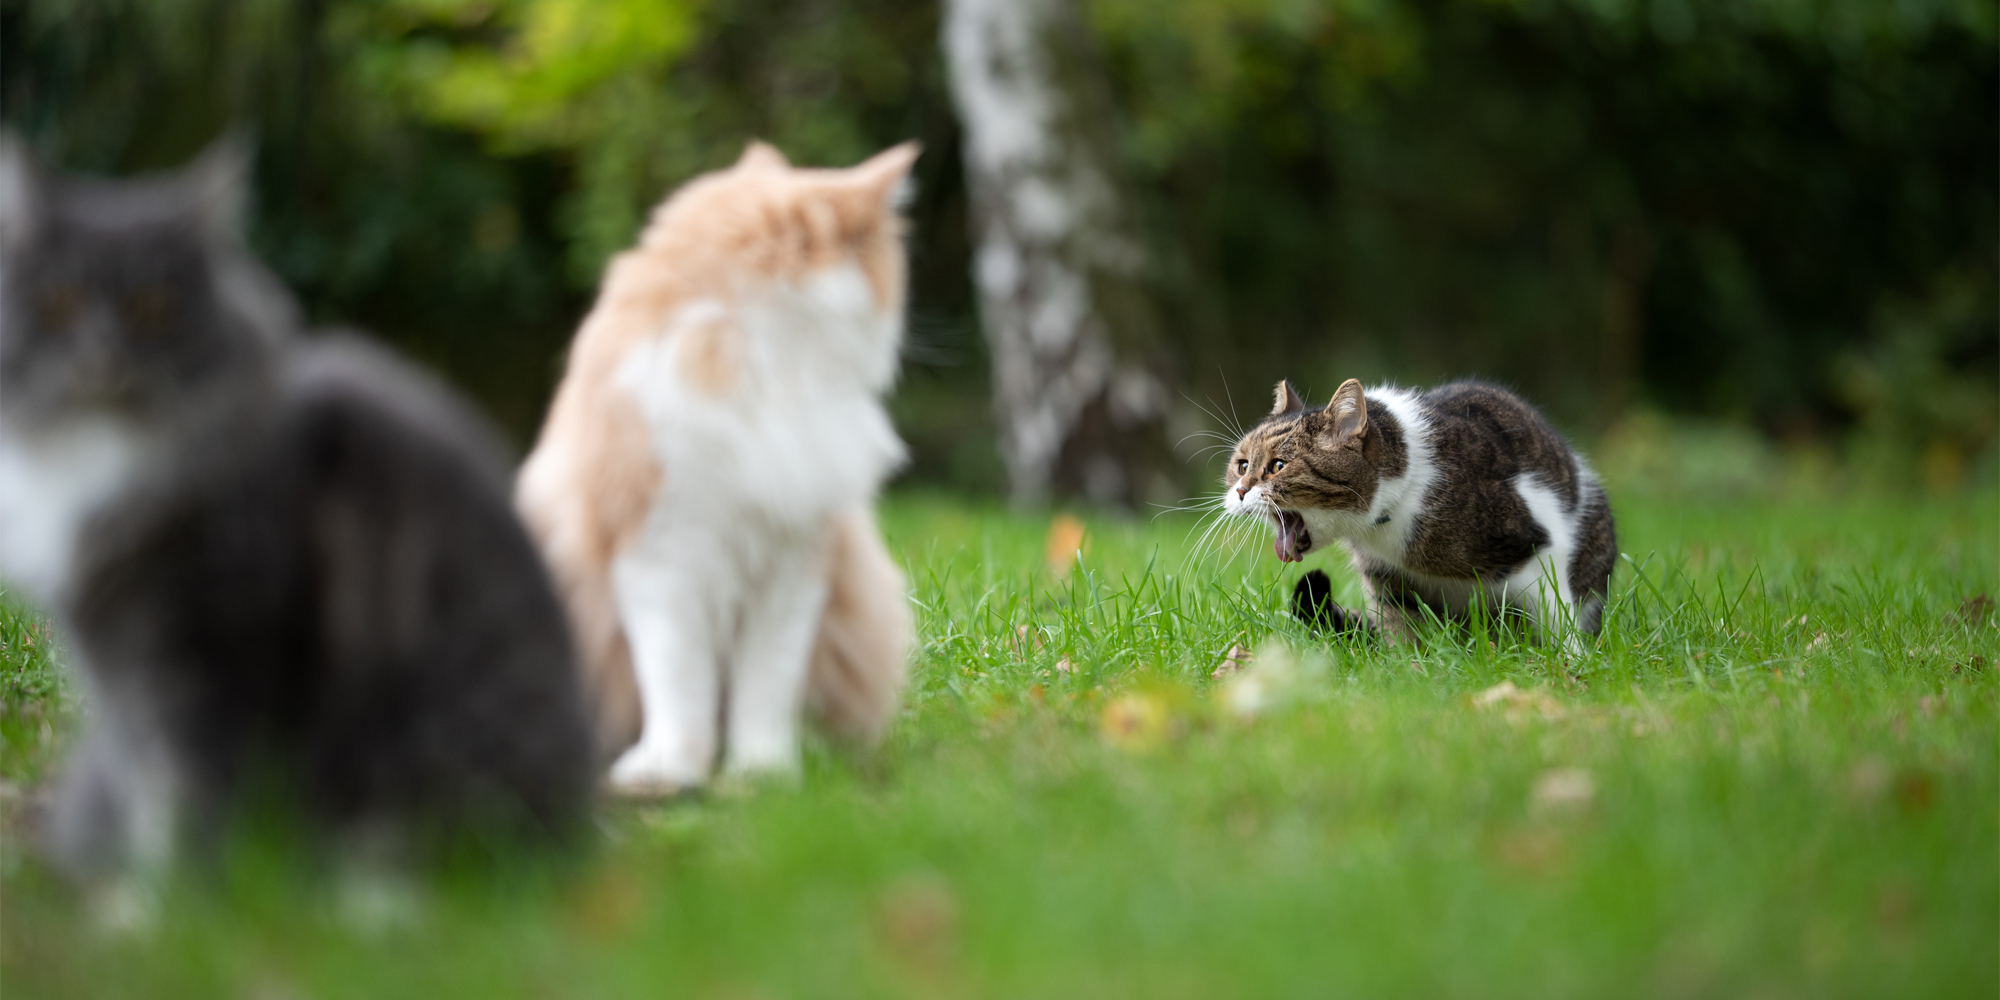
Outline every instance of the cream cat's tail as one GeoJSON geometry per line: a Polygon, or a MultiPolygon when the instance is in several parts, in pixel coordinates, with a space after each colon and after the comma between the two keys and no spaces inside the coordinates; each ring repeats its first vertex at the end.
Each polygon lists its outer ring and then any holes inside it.
{"type": "Polygon", "coordinates": [[[888,552],[870,511],[864,508],[839,516],[832,526],[831,578],[829,595],[812,656],[806,694],[807,709],[829,734],[871,745],[879,741],[895,714],[915,633],[904,577],[888,552]]]}

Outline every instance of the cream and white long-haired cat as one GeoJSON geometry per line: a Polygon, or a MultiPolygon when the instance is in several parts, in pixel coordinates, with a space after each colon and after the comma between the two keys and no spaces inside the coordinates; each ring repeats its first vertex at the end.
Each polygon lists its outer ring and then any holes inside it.
{"type": "Polygon", "coordinates": [[[577,336],[547,422],[518,479],[517,502],[554,573],[576,627],[615,791],[654,795],[703,784],[719,762],[726,773],[796,770],[801,716],[811,714],[835,734],[868,741],[878,738],[894,713],[913,633],[904,580],[883,545],[871,513],[875,492],[905,453],[880,400],[896,373],[906,272],[895,196],[918,152],[913,143],[894,147],[849,170],[795,169],[770,146],[753,143],[733,168],[694,179],[657,208],[637,247],[613,259],[596,303],[577,336]]]}

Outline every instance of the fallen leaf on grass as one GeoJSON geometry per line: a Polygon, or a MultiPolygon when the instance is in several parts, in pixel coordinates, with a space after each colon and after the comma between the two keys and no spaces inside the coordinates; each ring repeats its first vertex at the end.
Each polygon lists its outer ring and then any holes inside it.
{"type": "Polygon", "coordinates": [[[632,924],[643,908],[645,900],[641,888],[642,882],[632,871],[606,865],[582,885],[570,899],[568,908],[571,921],[584,936],[597,941],[611,940],[621,936],[632,924]]]}
{"type": "Polygon", "coordinates": [[[1562,768],[1545,771],[1534,780],[1530,796],[1531,810],[1542,813],[1570,813],[1584,810],[1593,803],[1596,793],[1594,778],[1588,770],[1577,768],[1562,768]]]}
{"type": "Polygon", "coordinates": [[[1966,624],[1978,624],[1990,616],[1995,607],[1995,601],[1988,593],[1982,592],[1965,600],[1956,611],[1956,619],[1966,624]]]}
{"type": "Polygon", "coordinates": [[[958,953],[960,918],[958,901],[952,887],[942,876],[926,874],[901,877],[884,889],[876,904],[876,926],[878,938],[885,952],[900,965],[915,971],[931,974],[945,972],[955,961],[958,953]]]}
{"type": "Polygon", "coordinates": [[[1252,662],[1255,653],[1239,644],[1232,644],[1219,665],[1212,671],[1211,677],[1220,678],[1235,674],[1252,662]]]}
{"type": "Polygon", "coordinates": [[[1896,779],[1895,792],[1898,802],[1905,812],[1916,813],[1927,811],[1933,803],[1935,796],[1935,785],[1929,774],[1919,770],[1904,770],[1896,779]]]}
{"type": "Polygon", "coordinates": [[[1920,899],[1915,889],[1907,880],[1900,878],[1891,878],[1884,881],[1877,893],[1874,908],[1874,924],[1880,931],[1890,934],[1901,934],[1911,929],[1920,915],[1920,899]]]}
{"type": "Polygon", "coordinates": [[[1107,704],[1100,717],[1100,734],[1107,743],[1122,750],[1143,751],[1159,746],[1168,737],[1170,728],[1170,713],[1164,701],[1156,696],[1135,692],[1121,695],[1107,704]]]}
{"type": "Polygon", "coordinates": [[[1498,684],[1477,693],[1471,697],[1471,703],[1476,708],[1487,710],[1497,707],[1501,709],[1508,722],[1518,724],[1525,721],[1532,712],[1547,720],[1560,719],[1566,712],[1564,705],[1542,689],[1523,690],[1512,682],[1504,680],[1498,684]]]}
{"type": "Polygon", "coordinates": [[[1936,797],[1935,784],[1930,774],[1920,769],[1908,768],[1897,771],[1880,758],[1870,756],[1858,761],[1850,771],[1847,784],[1849,794],[1863,805],[1872,805],[1893,794],[1897,804],[1907,813],[1920,813],[1930,809],[1936,797]]]}
{"type": "Polygon", "coordinates": [[[246,994],[247,1000],[304,1000],[308,995],[281,974],[274,971],[268,972],[255,983],[246,994]]]}
{"type": "Polygon", "coordinates": [[[1545,876],[1554,874],[1563,867],[1568,858],[1568,843],[1561,830],[1542,825],[1536,825],[1507,832],[1492,842],[1493,855],[1506,867],[1528,875],[1545,876]]]}
{"type": "Polygon", "coordinates": [[[1066,576],[1072,569],[1085,546],[1087,534],[1084,524],[1072,515],[1058,514],[1051,521],[1045,544],[1045,559],[1050,572],[1057,577],[1066,576]]]}

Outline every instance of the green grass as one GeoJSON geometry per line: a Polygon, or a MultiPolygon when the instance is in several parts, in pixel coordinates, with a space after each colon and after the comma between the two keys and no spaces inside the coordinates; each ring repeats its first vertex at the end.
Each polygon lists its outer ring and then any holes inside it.
{"type": "MultiPolygon", "coordinates": [[[[18,789],[44,774],[71,715],[21,617],[0,617],[5,674],[0,771],[13,788],[0,886],[0,986],[8,997],[543,997],[1994,996],[2000,984],[2000,736],[1996,720],[1996,616],[1969,623],[1956,613],[1970,595],[2000,592],[2000,498],[1989,492],[1948,499],[1760,500],[1709,506],[1626,498],[1617,506],[1624,552],[1602,641],[1579,658],[1503,636],[1434,634],[1421,650],[1313,640],[1281,613],[1295,569],[1281,566],[1261,541],[1233,554],[1193,549],[1189,520],[1092,521],[1083,567],[1060,580],[1044,564],[1048,520],[914,496],[889,503],[884,526],[910,566],[924,641],[903,716],[885,750],[865,762],[815,750],[801,787],[605,812],[601,844],[576,866],[442,880],[409,923],[370,930],[342,917],[318,883],[249,851],[218,880],[179,884],[149,934],[108,935],[20,843],[18,789]],[[1233,644],[1253,647],[1273,698],[1261,715],[1239,717],[1210,673],[1233,644]],[[1483,706],[1477,695],[1505,681],[1523,692],[1483,706]]],[[[1354,603],[1351,576],[1329,564],[1354,603]]]]}

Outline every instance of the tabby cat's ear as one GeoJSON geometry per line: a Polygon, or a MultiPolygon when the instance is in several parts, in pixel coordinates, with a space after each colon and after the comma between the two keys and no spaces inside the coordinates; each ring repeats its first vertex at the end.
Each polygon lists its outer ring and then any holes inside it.
{"type": "Polygon", "coordinates": [[[747,168],[766,169],[777,168],[781,169],[790,167],[789,160],[775,147],[760,140],[753,140],[747,146],[736,164],[738,169],[747,168]]]}
{"type": "Polygon", "coordinates": [[[232,130],[211,143],[181,174],[181,182],[192,201],[202,228],[210,238],[233,243],[240,239],[249,198],[249,184],[254,155],[253,147],[247,136],[232,130]]]}
{"type": "Polygon", "coordinates": [[[1306,404],[1303,398],[1287,380],[1281,380],[1276,386],[1274,392],[1274,405],[1270,415],[1276,416],[1302,412],[1305,408],[1306,404]]]}
{"type": "Polygon", "coordinates": [[[11,254],[31,242],[39,225],[40,209],[39,203],[40,169],[26,145],[13,132],[0,131],[0,252],[11,254]]]}
{"type": "Polygon", "coordinates": [[[1349,379],[1341,385],[1325,410],[1334,420],[1329,432],[1332,446],[1339,447],[1360,441],[1367,429],[1367,408],[1361,384],[1358,380],[1349,379]]]}

